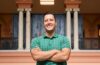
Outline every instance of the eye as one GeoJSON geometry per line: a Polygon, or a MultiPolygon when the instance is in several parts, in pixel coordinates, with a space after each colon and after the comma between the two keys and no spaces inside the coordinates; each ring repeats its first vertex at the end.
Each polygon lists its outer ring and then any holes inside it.
{"type": "Polygon", "coordinates": [[[50,21],[53,21],[55,19],[50,19],[50,21]]]}
{"type": "Polygon", "coordinates": [[[47,19],[45,20],[43,21],[46,22],[49,20],[47,19]]]}

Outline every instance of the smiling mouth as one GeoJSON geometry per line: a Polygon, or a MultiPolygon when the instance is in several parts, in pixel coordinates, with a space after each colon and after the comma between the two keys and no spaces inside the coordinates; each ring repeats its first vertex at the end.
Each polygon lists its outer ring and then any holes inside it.
{"type": "Polygon", "coordinates": [[[52,24],[47,24],[47,28],[49,26],[52,26],[52,24]]]}

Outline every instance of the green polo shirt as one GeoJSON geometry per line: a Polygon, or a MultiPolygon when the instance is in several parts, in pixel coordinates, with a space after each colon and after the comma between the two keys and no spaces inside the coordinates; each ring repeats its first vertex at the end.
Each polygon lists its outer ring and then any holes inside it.
{"type": "MultiPolygon", "coordinates": [[[[36,38],[32,39],[31,45],[31,49],[39,47],[42,51],[48,51],[53,49],[62,50],[64,48],[70,48],[70,43],[67,37],[61,35],[55,34],[54,35],[52,38],[47,37],[45,34],[41,36],[36,38]]],[[[50,61],[46,60],[48,61],[37,61],[37,65],[66,65],[66,62],[54,62],[50,61]]]]}

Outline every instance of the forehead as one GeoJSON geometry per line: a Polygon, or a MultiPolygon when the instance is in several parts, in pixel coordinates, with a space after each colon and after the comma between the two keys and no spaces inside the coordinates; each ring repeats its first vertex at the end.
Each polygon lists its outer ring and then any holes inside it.
{"type": "Polygon", "coordinates": [[[52,14],[46,14],[44,17],[44,19],[53,18],[54,20],[54,15],[52,14]]]}

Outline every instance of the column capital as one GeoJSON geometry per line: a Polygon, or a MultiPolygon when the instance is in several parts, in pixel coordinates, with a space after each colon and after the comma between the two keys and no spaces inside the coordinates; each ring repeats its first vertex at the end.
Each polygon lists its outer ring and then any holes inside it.
{"type": "Polygon", "coordinates": [[[23,9],[28,8],[32,8],[32,3],[33,5],[32,0],[16,0],[16,4],[17,8],[25,8],[23,9]]]}
{"type": "Polygon", "coordinates": [[[29,8],[25,8],[25,11],[31,11],[33,9],[29,8]]]}
{"type": "Polygon", "coordinates": [[[64,2],[65,8],[72,8],[72,9],[76,8],[80,8],[81,2],[81,0],[65,0],[64,2]]]}
{"type": "Polygon", "coordinates": [[[24,11],[24,8],[18,8],[17,11],[24,11]]]}
{"type": "Polygon", "coordinates": [[[72,8],[66,8],[65,11],[72,11],[72,8]]]}
{"type": "Polygon", "coordinates": [[[74,8],[73,11],[80,11],[80,9],[78,8],[74,8]]]}

